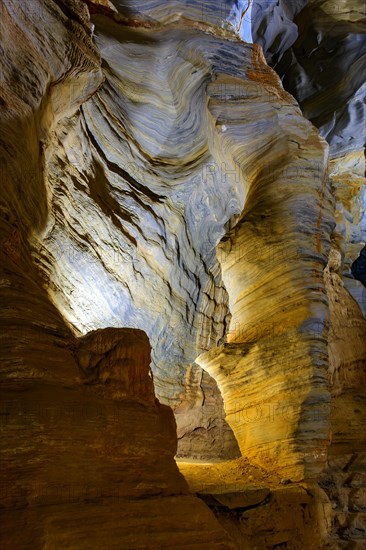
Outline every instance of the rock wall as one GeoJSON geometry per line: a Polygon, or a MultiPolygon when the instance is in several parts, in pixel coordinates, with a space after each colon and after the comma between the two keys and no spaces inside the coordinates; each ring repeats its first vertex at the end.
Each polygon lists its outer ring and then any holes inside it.
{"type": "Polygon", "coordinates": [[[332,236],[333,246],[328,266],[324,273],[330,309],[328,345],[329,351],[329,367],[328,374],[332,399],[331,428],[331,443],[327,468],[322,482],[332,501],[334,509],[333,536],[334,547],[362,547],[366,529],[362,517],[365,507],[362,497],[365,485],[363,464],[365,448],[363,429],[365,408],[363,391],[366,361],[364,323],[366,308],[366,295],[364,285],[351,269],[365,243],[365,110],[364,106],[365,84],[360,68],[365,61],[365,11],[362,3],[311,0],[307,2],[268,4],[258,2],[251,21],[253,40],[261,44],[269,64],[278,72],[285,88],[297,98],[305,116],[313,122],[330,144],[330,170],[335,210],[336,227],[332,236]]]}
{"type": "Polygon", "coordinates": [[[365,143],[365,110],[364,105],[365,85],[361,67],[364,65],[366,50],[365,21],[365,7],[362,1],[354,0],[350,2],[331,0],[307,0],[271,2],[259,1],[255,3],[257,7],[252,17],[252,27],[253,41],[263,46],[264,52],[269,63],[281,77],[285,88],[297,98],[305,116],[315,124],[331,146],[331,156],[341,156],[346,152],[362,150],[365,143]]]}
{"type": "MultiPolygon", "coordinates": [[[[25,4],[6,2],[1,5],[2,46],[5,52],[1,93],[2,141],[1,262],[1,505],[2,513],[0,537],[3,548],[130,548],[151,547],[151,538],[155,548],[197,547],[197,540],[206,548],[234,548],[207,507],[190,493],[173,460],[177,450],[176,427],[172,410],[156,401],[150,369],[150,345],[144,332],[136,329],[107,329],[90,333],[78,341],[55,304],[50,301],[50,280],[42,277],[41,263],[47,255],[45,249],[34,250],[46,228],[54,223],[53,214],[57,212],[52,185],[58,174],[52,174],[51,151],[58,132],[80,115],[80,104],[96,91],[102,80],[99,55],[91,38],[91,26],[86,6],[80,2],[44,2],[25,4]]],[[[68,224],[66,210],[62,215],[63,224],[68,224]]]]}
{"type": "MultiPolygon", "coordinates": [[[[8,547],[92,547],[110,537],[112,547],[187,547],[229,548],[232,543],[204,504],[190,495],[172,456],[214,461],[242,456],[289,481],[310,481],[316,500],[306,503],[300,486],[294,486],[257,516],[217,514],[221,522],[236,532],[236,544],[253,545],[258,522],[267,523],[274,510],[286,516],[291,490],[296,494],[296,526],[303,506],[323,506],[324,493],[316,491],[318,478],[335,507],[332,531],[323,512],[311,512],[309,522],[323,536],[330,529],[334,546],[361,540],[364,533],[364,441],[360,436],[364,421],[365,287],[351,275],[351,267],[365,242],[365,196],[361,65],[364,54],[363,14],[357,1],[352,8],[329,1],[263,2],[159,1],[58,0],[2,1],[1,6],[2,79],[0,93],[2,190],[1,197],[2,339],[1,374],[4,393],[4,526],[2,537],[8,547]],[[237,527],[237,519],[250,520],[248,530],[237,527]],[[168,406],[174,410],[179,444],[177,452],[174,420],[168,406]],[[142,531],[135,518],[148,516],[142,531]],[[157,454],[162,456],[164,472],[158,468],[157,454]],[[170,536],[183,521],[178,538],[170,536]],[[279,75],[267,66],[264,55],[279,75]]],[[[262,546],[295,544],[297,526],[288,539],[282,535],[261,539],[262,546]]]]}
{"type": "Polygon", "coordinates": [[[176,427],[172,409],[159,403],[155,397],[150,371],[150,344],[145,333],[136,329],[107,329],[95,331],[80,339],[75,338],[37,281],[37,274],[30,269],[24,274],[25,263],[19,266],[1,252],[1,295],[3,307],[1,311],[1,481],[0,502],[1,514],[0,543],[2,548],[28,549],[91,548],[197,548],[198,539],[202,548],[235,549],[234,545],[203,502],[189,493],[187,485],[174,460],[177,448],[176,427]]]}
{"type": "MultiPolygon", "coordinates": [[[[230,31],[217,32],[207,21],[197,26],[190,17],[181,22],[169,21],[163,27],[158,17],[144,25],[113,14],[104,11],[93,15],[95,41],[101,56],[102,84],[75,115],[61,118],[45,146],[45,176],[48,188],[49,214],[47,221],[32,239],[36,261],[47,283],[52,299],[67,320],[82,333],[99,327],[116,326],[137,326],[148,333],[153,349],[153,375],[158,398],[176,409],[179,435],[202,429],[212,443],[215,436],[204,424],[225,426],[226,446],[215,455],[233,457],[237,451],[235,438],[213,409],[197,416],[196,425],[192,425],[192,414],[203,390],[196,384],[192,384],[189,398],[192,406],[182,405],[186,398],[186,372],[199,353],[220,342],[229,323],[227,293],[223,285],[215,250],[229,223],[234,223],[245,205],[250,210],[261,194],[256,153],[260,147],[273,173],[265,175],[262,184],[272,179],[274,191],[278,177],[273,162],[285,162],[290,171],[302,169],[304,181],[314,186],[314,210],[306,215],[310,233],[321,231],[312,244],[316,251],[301,250],[297,259],[299,270],[308,271],[306,256],[318,255],[323,266],[331,223],[327,207],[324,147],[302,117],[292,98],[284,93],[277,78],[267,67],[257,47],[239,42],[230,31]],[[303,145],[309,148],[308,161],[292,159],[303,145]],[[246,108],[246,124],[239,109],[246,108]],[[257,140],[253,140],[252,132],[261,132],[257,140]],[[299,127],[297,134],[289,125],[299,127]]],[[[72,82],[65,87],[57,86],[52,105],[58,113],[68,97],[80,94],[72,82]]],[[[323,322],[325,314],[320,304],[317,311],[303,315],[297,322],[323,322]]],[[[186,454],[185,445],[192,451],[193,442],[183,436],[181,454],[186,454]]],[[[325,443],[327,437],[325,423],[319,438],[325,443]]],[[[300,404],[313,389],[311,383],[300,400],[300,404]]],[[[263,246],[261,240],[250,242],[250,247],[263,246]]],[[[294,236],[294,245],[302,247],[301,238],[294,236]]],[[[309,358],[307,368],[312,371],[314,358],[309,358]]],[[[280,312],[273,322],[283,324],[280,312]]],[[[279,217],[288,214],[285,203],[279,217]]],[[[282,271],[289,269],[281,259],[282,271]]],[[[309,295],[315,306],[319,299],[309,295]]],[[[198,370],[193,379],[203,376],[198,370]]],[[[197,448],[196,455],[204,457],[197,448]]]]}
{"type": "Polygon", "coordinates": [[[257,72],[251,72],[251,78],[267,90],[267,98],[263,93],[261,103],[256,96],[256,107],[246,98],[234,97],[232,101],[221,91],[219,82],[208,87],[213,99],[211,104],[217,120],[226,127],[222,142],[226,159],[232,154],[237,165],[246,167],[244,178],[246,199],[243,213],[233,229],[225,237],[219,251],[232,316],[227,343],[200,356],[197,360],[218,382],[224,397],[227,420],[233,428],[242,453],[268,467],[283,471],[292,479],[316,475],[325,463],[327,446],[329,442],[329,399],[326,376],[327,356],[326,341],[327,303],[321,273],[327,262],[330,232],[334,226],[327,168],[327,148],[312,126],[300,117],[291,97],[285,94],[273,74],[260,64],[258,59],[257,72]],[[268,421],[273,415],[276,419],[268,430],[268,421]],[[264,145],[264,135],[268,145],[264,145]],[[229,148],[233,144],[233,154],[229,148]]]}

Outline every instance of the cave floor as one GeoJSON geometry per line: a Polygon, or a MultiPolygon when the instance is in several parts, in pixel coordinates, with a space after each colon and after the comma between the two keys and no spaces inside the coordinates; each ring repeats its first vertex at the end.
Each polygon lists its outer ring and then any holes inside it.
{"type": "MultiPolygon", "coordinates": [[[[292,550],[318,550],[323,547],[321,542],[325,536],[324,525],[329,529],[330,521],[330,505],[327,496],[314,484],[292,482],[251,463],[246,457],[225,462],[209,463],[191,462],[175,459],[180,471],[185,478],[191,491],[201,498],[211,510],[238,550],[267,550],[277,548],[292,550]]],[[[340,546],[330,544],[327,548],[331,549],[340,548],[340,546]]]]}
{"type": "Polygon", "coordinates": [[[215,494],[231,492],[241,492],[247,490],[261,488],[265,487],[271,489],[281,486],[281,479],[278,475],[268,472],[259,466],[250,463],[248,459],[242,457],[237,459],[224,462],[211,463],[195,462],[188,462],[180,459],[176,459],[177,464],[180,471],[187,481],[191,491],[197,493],[208,493],[215,494]]]}

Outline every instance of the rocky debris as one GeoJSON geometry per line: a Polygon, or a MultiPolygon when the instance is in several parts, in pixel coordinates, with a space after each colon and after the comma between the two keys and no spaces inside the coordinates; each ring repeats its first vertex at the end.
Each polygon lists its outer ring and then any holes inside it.
{"type": "Polygon", "coordinates": [[[261,550],[280,548],[295,550],[318,550],[327,547],[332,515],[331,503],[326,493],[315,484],[294,484],[283,486],[279,478],[242,459],[220,464],[212,465],[179,463],[179,468],[186,478],[191,489],[211,508],[218,520],[231,536],[239,549],[255,548],[261,550]]]}

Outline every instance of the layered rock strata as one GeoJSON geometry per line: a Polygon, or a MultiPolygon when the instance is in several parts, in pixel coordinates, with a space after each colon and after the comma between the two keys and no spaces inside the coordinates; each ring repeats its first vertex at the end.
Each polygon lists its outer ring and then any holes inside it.
{"type": "Polygon", "coordinates": [[[342,256],[338,248],[332,248],[329,264],[324,273],[330,308],[330,326],[328,342],[329,350],[329,368],[328,373],[332,399],[331,422],[331,444],[329,448],[327,466],[321,477],[321,484],[331,500],[333,508],[333,516],[331,536],[335,548],[363,548],[366,534],[366,477],[365,473],[366,457],[366,437],[364,428],[366,420],[366,320],[357,302],[351,295],[342,279],[342,256]]]}
{"type": "MultiPolygon", "coordinates": [[[[333,544],[359,544],[364,533],[364,425],[365,287],[351,275],[351,267],[365,241],[365,210],[361,70],[363,50],[362,11],[358,8],[337,10],[334,2],[255,3],[203,1],[150,2],[93,0],[33,0],[29,2],[4,1],[1,5],[2,80],[0,93],[2,186],[1,208],[2,322],[4,326],[1,373],[4,391],[4,544],[14,547],[102,547],[107,537],[113,547],[231,547],[226,536],[205,506],[190,495],[174,464],[175,428],[171,410],[155,401],[153,386],[161,402],[174,408],[177,424],[180,456],[220,461],[240,454],[289,480],[316,480],[327,463],[321,483],[334,504],[333,544]],[[239,41],[252,35],[307,115],[330,142],[330,183],[327,146],[266,63],[259,46],[239,41]],[[151,372],[147,339],[139,329],[145,330],[152,344],[151,372]],[[330,70],[322,59],[335,58],[330,70]],[[176,539],[168,537],[183,522],[176,539]],[[142,530],[136,517],[147,517],[142,530]],[[158,453],[166,471],[157,468],[158,453]]],[[[237,531],[237,544],[254,544],[259,516],[267,522],[275,509],[286,516],[291,489],[257,516],[237,513],[251,527],[238,529],[230,514],[227,525],[237,531]]],[[[261,537],[263,546],[290,544],[299,536],[295,528],[290,537],[261,537]]],[[[295,504],[299,519],[306,495],[297,486],[295,504]]]]}
{"type": "MultiPolygon", "coordinates": [[[[334,224],[332,219],[329,180],[327,168],[327,148],[312,126],[303,119],[293,119],[297,113],[285,94],[273,100],[270,112],[263,99],[264,117],[257,115],[254,124],[248,127],[250,102],[236,99],[230,114],[233,124],[225,116],[228,111],[227,97],[216,92],[212,103],[216,118],[228,128],[222,138],[226,158],[230,158],[227,144],[234,145],[233,150],[239,159],[245,153],[249,169],[245,172],[246,198],[243,214],[236,225],[226,236],[219,250],[224,282],[229,294],[229,303],[232,316],[227,343],[200,356],[197,360],[217,381],[223,394],[227,419],[234,431],[242,453],[265,465],[286,472],[292,479],[316,475],[325,463],[327,446],[329,442],[329,396],[326,377],[327,359],[327,303],[322,276],[329,250],[329,235],[334,224]],[[257,139],[243,147],[243,138],[250,127],[257,139]],[[262,140],[265,130],[270,132],[269,148],[265,152],[262,140]],[[286,216],[286,233],[281,224],[286,216]],[[268,129],[268,119],[273,123],[268,129]]],[[[252,77],[268,86],[264,70],[252,77]]],[[[272,77],[270,90],[274,93],[276,80],[272,77]]],[[[213,84],[208,90],[216,90],[213,84]]]]}
{"type": "MultiPolygon", "coordinates": [[[[150,346],[143,331],[114,329],[93,333],[79,343],[44,289],[30,253],[30,242],[38,240],[54,208],[50,149],[62,119],[72,120],[81,103],[96,91],[102,80],[99,57],[91,38],[91,26],[86,8],[82,3],[34,3],[30,6],[6,1],[1,7],[3,47],[5,51],[2,90],[2,133],[1,276],[1,351],[2,437],[1,546],[5,548],[90,548],[95,547],[123,548],[197,546],[197,540],[208,548],[232,548],[227,536],[204,504],[189,494],[187,487],[174,462],[176,447],[175,424],[171,409],[156,402],[152,379],[149,375],[150,346]]],[[[44,249],[40,251],[38,264],[46,254],[44,249]]],[[[65,211],[61,219],[67,223],[65,211]]],[[[79,269],[84,267],[78,258],[79,269]]]]}
{"type": "Polygon", "coordinates": [[[305,0],[270,2],[258,0],[252,12],[251,22],[253,41],[261,45],[269,63],[281,77],[285,88],[297,98],[305,116],[315,124],[331,146],[331,156],[338,157],[350,152],[363,150],[365,143],[365,109],[364,102],[366,89],[363,69],[366,54],[365,9],[364,1],[356,0],[350,2],[331,0],[305,0]]]}
{"type": "MultiPolygon", "coordinates": [[[[227,226],[241,217],[240,225],[246,250],[270,248],[278,257],[273,266],[283,278],[283,285],[306,279],[307,291],[300,290],[295,307],[283,312],[274,308],[271,319],[280,333],[281,348],[273,342],[273,363],[284,363],[275,376],[286,377],[291,364],[300,356],[304,362],[303,393],[297,400],[298,413],[306,400],[314,400],[315,391],[326,402],[325,378],[317,368],[324,360],[324,345],[312,327],[323,323],[326,315],[319,274],[327,253],[327,237],[331,227],[324,146],[310,125],[303,119],[293,99],[284,92],[275,74],[267,67],[257,47],[240,42],[227,30],[216,36],[208,23],[198,28],[191,21],[145,24],[125,20],[106,12],[93,15],[95,41],[102,58],[100,67],[95,59],[94,93],[77,112],[64,106],[80,99],[79,89],[59,75],[43,117],[55,129],[43,140],[44,170],[40,176],[46,184],[48,216],[32,238],[36,262],[46,281],[51,297],[65,318],[80,332],[107,326],[137,326],[147,331],[153,347],[153,376],[158,398],[176,409],[179,434],[203,428],[212,444],[216,439],[205,426],[224,425],[211,408],[192,426],[192,413],[202,401],[202,388],[193,383],[188,396],[185,388],[187,367],[192,369],[194,381],[203,377],[195,365],[189,367],[199,353],[220,342],[229,323],[227,291],[223,285],[215,249],[227,226]],[[302,327],[313,342],[295,344],[283,333],[302,327]],[[270,246],[255,231],[259,219],[263,230],[274,232],[270,246]],[[289,216],[290,232],[281,239],[283,216],[289,216]],[[311,206],[306,213],[301,206],[305,198],[311,206]],[[295,184],[297,197],[291,193],[295,184]]],[[[248,274],[241,291],[251,293],[251,282],[262,270],[262,260],[242,266],[239,259],[226,284],[230,291],[230,306],[234,314],[231,327],[238,323],[255,328],[264,321],[249,309],[245,319],[234,310],[243,267],[248,274]]],[[[320,447],[308,452],[322,455],[327,438],[325,405],[319,432],[320,447]]],[[[226,456],[235,456],[237,442],[226,427],[226,456]]],[[[88,62],[79,54],[80,71],[88,72],[88,62]]],[[[261,290],[259,285],[251,303],[259,303],[261,290]]],[[[12,7],[20,22],[23,13],[12,7]]],[[[51,44],[47,55],[54,55],[51,44]]],[[[277,293],[278,304],[284,299],[277,293]]],[[[295,434],[296,418],[291,429],[295,434]]]]}
{"type": "Polygon", "coordinates": [[[28,277],[24,272],[27,265],[24,256],[19,267],[1,252],[2,309],[1,320],[1,485],[0,502],[1,514],[0,543],[2,548],[28,549],[91,548],[197,548],[198,539],[200,548],[234,549],[228,536],[202,501],[189,494],[188,488],[174,461],[177,445],[175,420],[170,408],[160,404],[155,398],[150,371],[150,346],[146,334],[136,329],[108,329],[96,331],[79,340],[75,339],[37,282],[37,275],[28,267],[28,277]]]}
{"type": "Polygon", "coordinates": [[[332,506],[326,494],[317,484],[291,483],[289,479],[282,479],[275,473],[271,473],[241,458],[216,464],[202,464],[178,463],[180,470],[188,481],[190,487],[212,510],[220,523],[231,535],[239,549],[255,548],[261,550],[276,548],[287,548],[295,550],[328,548],[328,535],[332,521],[332,506]]]}

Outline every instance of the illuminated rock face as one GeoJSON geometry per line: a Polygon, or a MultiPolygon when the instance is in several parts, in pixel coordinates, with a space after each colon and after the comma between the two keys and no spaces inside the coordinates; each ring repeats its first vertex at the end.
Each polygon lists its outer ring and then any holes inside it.
{"type": "MultiPolygon", "coordinates": [[[[103,413],[75,426],[74,442],[79,436],[95,453],[82,481],[88,485],[95,468],[100,474],[93,492],[103,485],[109,499],[120,478],[114,462],[127,471],[122,495],[142,497],[130,518],[152,507],[144,498],[173,497],[187,490],[171,458],[176,450],[172,409],[176,415],[179,456],[212,460],[244,456],[289,480],[317,480],[330,456],[324,485],[337,476],[350,454],[362,469],[362,395],[366,298],[363,285],[349,274],[365,239],[364,159],[361,154],[360,55],[349,36],[358,34],[358,11],[333,13],[332,2],[279,2],[273,9],[268,3],[224,2],[186,0],[170,2],[48,0],[25,2],[6,0],[1,6],[4,86],[1,90],[2,166],[1,236],[4,298],[3,323],[8,325],[3,371],[10,397],[10,420],[18,416],[20,390],[30,411],[35,402],[64,403],[90,403],[103,413]],[[339,87],[333,78],[323,80],[314,63],[301,65],[308,53],[318,60],[325,46],[329,49],[336,38],[341,40],[332,73],[342,69],[339,87]],[[328,147],[268,66],[259,46],[240,41],[237,35],[264,45],[264,53],[330,145],[331,163],[328,171],[328,147]],[[156,459],[162,448],[169,479],[166,485],[156,468],[156,459]],[[152,454],[150,459],[129,470],[131,457],[139,455],[138,446],[152,454]],[[115,411],[123,415],[126,431],[107,426],[115,411]],[[120,332],[122,327],[146,332],[152,348],[151,377],[148,373],[148,342],[141,332],[120,332]],[[127,345],[126,337],[140,335],[144,345],[127,345]],[[351,61],[350,78],[345,77],[342,54],[351,61]],[[353,421],[350,431],[342,412],[343,406],[353,421]],[[113,444],[101,435],[106,425],[113,444]],[[127,444],[136,432],[136,447],[127,444]],[[119,453],[126,446],[130,458],[119,453]],[[137,476],[142,483],[135,495],[137,476]],[[162,405],[156,404],[153,389],[162,405]]],[[[38,501],[45,485],[58,486],[60,471],[68,470],[75,483],[81,472],[72,466],[73,442],[60,438],[63,456],[55,469],[44,467],[45,478],[25,472],[15,491],[6,492],[6,507],[31,505],[23,523],[36,524],[38,501]]],[[[5,451],[22,449],[8,476],[14,481],[27,459],[34,466],[36,448],[43,443],[46,463],[58,430],[66,431],[65,418],[48,425],[32,414],[19,425],[25,439],[14,443],[11,427],[5,451]],[[31,421],[37,443],[29,451],[24,426],[31,421]]],[[[187,519],[185,547],[197,540],[197,522],[204,524],[201,547],[229,544],[205,507],[186,495],[156,536],[159,543],[174,529],[180,513],[187,519]],[[199,510],[196,519],[186,516],[191,505],[199,510]]],[[[57,527],[64,511],[58,508],[50,529],[49,548],[75,543],[89,508],[68,516],[75,523],[63,540],[57,527]]],[[[9,511],[9,533],[18,532],[15,547],[31,536],[40,546],[44,531],[21,531],[9,511]]],[[[144,544],[144,532],[139,540],[125,540],[126,548],[144,544]]],[[[79,466],[91,460],[78,449],[79,466]]],[[[116,541],[128,530],[125,525],[113,535],[116,541]]],[[[106,530],[120,518],[115,509],[106,530]]],[[[77,488],[73,505],[84,499],[77,488]]],[[[108,507],[97,517],[104,524],[108,507]]],[[[58,500],[56,489],[45,497],[58,500]]]]}
{"type": "MultiPolygon", "coordinates": [[[[172,43],[173,59],[154,82],[153,78],[171,38],[168,31],[166,45],[152,50],[146,67],[141,74],[130,50],[136,48],[137,58],[146,49],[140,43],[140,31],[102,18],[97,39],[106,59],[102,62],[91,38],[91,24],[83,3],[68,24],[68,8],[32,3],[32,10],[9,1],[3,8],[9,41],[18,48],[8,45],[4,99],[9,109],[4,124],[7,143],[4,149],[4,164],[8,167],[4,184],[5,209],[11,228],[3,246],[11,252],[14,226],[23,239],[32,241],[35,260],[41,270],[50,294],[65,318],[75,326],[77,333],[110,326],[130,326],[146,329],[153,347],[154,384],[159,398],[185,414],[177,414],[182,452],[202,453],[186,441],[191,431],[201,427],[208,436],[205,454],[211,455],[218,429],[227,443],[219,454],[224,458],[238,455],[237,443],[221,414],[220,396],[213,381],[205,378],[214,395],[206,400],[198,383],[189,390],[188,411],[180,405],[186,398],[186,370],[192,369],[192,380],[200,380],[204,374],[197,366],[190,366],[199,352],[215,344],[223,336],[228,316],[227,296],[215,256],[215,245],[224,231],[224,225],[233,212],[241,211],[228,180],[223,186],[234,198],[225,205],[218,197],[224,181],[219,176],[211,177],[217,167],[207,148],[205,125],[199,117],[190,115],[191,107],[198,98],[204,108],[204,85],[210,74],[211,64],[198,55],[187,62],[176,56],[177,42],[172,43]],[[173,72],[178,68],[186,81],[194,72],[198,66],[192,90],[181,90],[173,72]],[[12,68],[20,63],[19,58],[28,60],[17,88],[12,86],[12,68]],[[218,418],[200,404],[218,403],[218,418]],[[191,123],[196,127],[197,142],[192,154],[191,123]],[[127,41],[114,39],[114,32],[130,34],[127,41]],[[213,201],[215,209],[210,227],[206,223],[213,201]],[[30,37],[25,29],[33,25],[35,34],[30,37]],[[103,38],[103,24],[111,35],[103,38]],[[45,60],[39,64],[39,52],[44,52],[45,60]],[[72,45],[69,54],[65,45],[69,40],[72,45]],[[151,129],[146,132],[145,121],[150,121],[151,129]],[[179,142],[179,152],[175,161],[173,156],[179,142]],[[176,111],[177,97],[182,105],[176,111]],[[154,116],[160,122],[154,129],[154,116]],[[122,62],[122,55],[132,63],[122,62]],[[170,143],[176,133],[176,143],[170,143]]],[[[214,37],[192,31],[187,37],[195,47],[201,38],[215,46],[214,37]]],[[[143,31],[153,38],[155,32],[143,31]]]]}
{"type": "Polygon", "coordinates": [[[366,291],[363,281],[362,259],[357,260],[366,240],[365,198],[366,194],[364,145],[365,141],[365,81],[360,67],[364,65],[366,46],[364,27],[364,2],[343,2],[310,0],[302,2],[256,3],[256,8],[252,13],[252,39],[262,45],[268,62],[280,75],[285,88],[297,98],[305,116],[313,122],[330,144],[330,171],[335,207],[336,227],[332,235],[332,251],[329,264],[324,273],[329,306],[329,331],[328,340],[329,362],[328,375],[332,399],[331,427],[332,443],[328,452],[328,466],[321,483],[334,503],[333,535],[342,541],[351,539],[363,541],[365,537],[365,527],[361,516],[366,504],[360,495],[364,494],[366,483],[364,468],[366,441],[363,427],[365,422],[365,391],[366,291]],[[361,266],[358,273],[351,271],[352,264],[361,266]]]}
{"type": "MultiPolygon", "coordinates": [[[[268,128],[269,110],[262,119],[256,114],[254,135],[261,140],[267,129],[270,145],[265,153],[253,139],[245,148],[252,172],[247,180],[249,188],[242,218],[228,234],[219,250],[232,316],[228,339],[230,343],[199,357],[198,362],[216,378],[223,393],[228,421],[233,428],[243,453],[270,467],[282,468],[293,478],[314,474],[325,461],[329,434],[328,415],[329,398],[326,387],[326,342],[324,336],[327,311],[322,274],[329,248],[329,241],[325,238],[331,227],[326,152],[314,129],[302,119],[293,122],[294,110],[282,100],[281,108],[268,128]],[[294,189],[303,191],[296,203],[294,189]],[[285,216],[287,221],[286,233],[281,225],[285,216]],[[297,153],[299,149],[308,151],[304,156],[297,153]],[[283,407],[292,414],[281,412],[283,407]]],[[[238,124],[237,120],[250,121],[250,103],[236,101],[237,115],[234,128],[242,143],[246,123],[238,124]]],[[[216,111],[227,108],[220,96],[216,103],[216,111]]]]}
{"type": "MultiPolygon", "coordinates": [[[[60,76],[52,89],[51,102],[42,117],[53,129],[44,140],[43,152],[48,211],[47,219],[32,237],[35,259],[47,282],[50,295],[64,317],[80,332],[111,326],[137,327],[146,330],[152,344],[154,383],[159,399],[177,409],[178,435],[204,428],[208,438],[207,448],[214,450],[215,429],[225,433],[225,445],[219,457],[231,457],[237,454],[236,441],[220,415],[204,410],[196,415],[205,401],[200,384],[191,385],[188,396],[186,388],[187,368],[192,368],[194,381],[203,377],[196,366],[189,366],[199,354],[220,343],[229,324],[229,303],[235,317],[232,322],[256,327],[262,320],[249,311],[245,320],[235,310],[236,294],[243,291],[239,270],[229,273],[230,300],[221,278],[215,247],[228,229],[240,217],[240,228],[251,226],[248,248],[268,246],[280,254],[291,244],[296,258],[290,272],[281,258],[278,266],[284,285],[307,280],[307,290],[300,289],[296,305],[299,316],[274,309],[272,317],[282,333],[307,323],[304,333],[323,322],[326,312],[318,271],[325,265],[332,222],[330,218],[325,146],[309,123],[304,120],[292,97],[284,92],[276,75],[267,67],[257,47],[237,41],[228,30],[217,34],[208,23],[198,28],[191,20],[134,27],[109,14],[93,16],[95,41],[102,60],[94,59],[95,83],[91,98],[76,112],[65,111],[68,116],[60,119],[66,105],[81,97],[73,82],[64,85],[60,76]],[[274,236],[270,244],[255,231],[257,217],[264,232],[270,229],[274,236]],[[302,212],[304,197],[312,205],[308,212],[302,212]],[[278,226],[289,216],[287,232],[278,226]]],[[[314,354],[324,355],[324,346],[316,334],[314,344],[306,344],[293,352],[307,358],[301,402],[318,391],[326,403],[325,377],[313,376],[314,354]]],[[[243,284],[247,288],[262,266],[259,262],[243,284]]],[[[327,440],[325,423],[319,431],[322,450],[327,440]]],[[[282,362],[282,351],[274,350],[273,362],[282,362]]],[[[285,377],[289,366],[283,364],[277,376],[285,377]]],[[[88,58],[79,60],[87,76],[88,58]]],[[[192,444],[184,436],[181,441],[192,451],[192,444]]],[[[295,418],[289,431],[296,430],[299,418],[295,418]]],[[[282,286],[275,277],[272,287],[282,286]]],[[[90,79],[84,84],[90,95],[90,79]]]]}
{"type": "Polygon", "coordinates": [[[174,458],[177,448],[176,428],[172,410],[156,401],[150,371],[150,344],[145,333],[136,329],[100,329],[78,340],[73,336],[39,284],[25,252],[18,267],[1,252],[2,303],[1,320],[2,336],[1,357],[2,373],[1,396],[1,510],[0,543],[2,548],[76,548],[81,549],[100,548],[107,544],[109,548],[148,548],[152,539],[157,548],[196,548],[198,539],[202,548],[235,549],[228,536],[202,501],[189,493],[186,482],[178,470],[174,458]]]}
{"type": "Polygon", "coordinates": [[[333,240],[342,257],[340,270],[344,275],[343,283],[365,313],[366,309],[366,298],[363,285],[351,276],[351,264],[356,260],[366,238],[365,202],[366,198],[364,149],[365,141],[365,84],[361,67],[364,63],[366,51],[366,39],[363,27],[364,15],[364,3],[359,1],[347,2],[304,0],[289,3],[282,0],[278,3],[266,2],[256,2],[251,13],[251,28],[254,42],[262,45],[267,61],[280,75],[285,88],[297,98],[305,116],[317,126],[330,145],[331,171],[333,191],[335,199],[337,227],[334,234],[333,240]]]}

